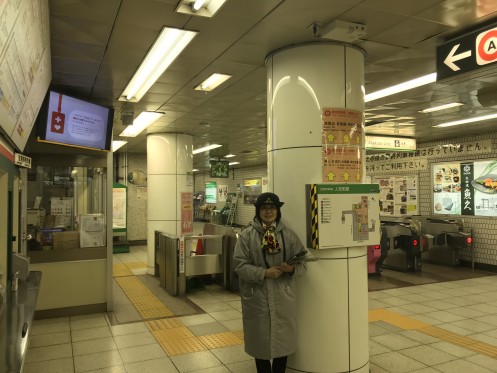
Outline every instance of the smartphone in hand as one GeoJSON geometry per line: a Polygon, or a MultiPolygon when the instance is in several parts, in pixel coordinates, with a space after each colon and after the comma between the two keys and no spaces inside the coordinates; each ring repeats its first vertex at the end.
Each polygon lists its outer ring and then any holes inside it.
{"type": "Polygon", "coordinates": [[[304,250],[296,254],[286,261],[287,264],[294,264],[300,261],[303,261],[306,254],[307,254],[307,250],[304,250]]]}

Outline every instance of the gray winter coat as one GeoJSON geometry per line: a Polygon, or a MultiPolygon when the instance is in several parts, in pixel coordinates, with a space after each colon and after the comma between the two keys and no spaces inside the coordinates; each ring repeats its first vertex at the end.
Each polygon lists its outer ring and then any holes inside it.
{"type": "MultiPolygon", "coordinates": [[[[296,279],[306,271],[305,265],[301,263],[297,264],[293,274],[285,273],[276,279],[265,278],[264,274],[267,267],[261,247],[261,243],[264,231],[261,223],[256,219],[248,228],[240,233],[234,251],[234,268],[239,277],[244,331],[245,349],[246,353],[256,358],[269,360],[277,357],[286,356],[295,352],[297,343],[297,312],[296,279]]],[[[277,225],[275,232],[277,240],[285,248],[281,252],[273,255],[266,255],[267,265],[272,266],[277,266],[304,249],[297,235],[280,221],[277,225]]]]}

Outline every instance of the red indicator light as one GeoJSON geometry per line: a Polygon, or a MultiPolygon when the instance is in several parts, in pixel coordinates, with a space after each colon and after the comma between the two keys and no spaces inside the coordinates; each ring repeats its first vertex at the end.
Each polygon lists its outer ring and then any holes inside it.
{"type": "Polygon", "coordinates": [[[418,246],[418,240],[414,239],[413,240],[412,242],[413,246],[418,246]]]}
{"type": "Polygon", "coordinates": [[[467,237],[467,243],[470,244],[472,243],[472,237],[467,237]]]}
{"type": "Polygon", "coordinates": [[[379,250],[380,249],[380,245],[375,245],[374,249],[375,247],[375,250],[379,250]]]}

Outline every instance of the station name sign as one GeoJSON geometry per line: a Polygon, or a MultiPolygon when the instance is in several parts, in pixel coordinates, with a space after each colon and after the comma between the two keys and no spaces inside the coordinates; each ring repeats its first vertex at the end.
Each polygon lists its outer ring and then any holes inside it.
{"type": "Polygon", "coordinates": [[[437,81],[455,77],[470,72],[474,72],[481,69],[497,68],[497,65],[492,66],[497,60],[497,24],[492,25],[469,33],[457,38],[448,41],[438,46],[436,50],[437,64],[437,81]]]}
{"type": "Polygon", "coordinates": [[[411,138],[401,138],[381,136],[373,136],[365,135],[365,149],[389,150],[406,151],[411,151],[416,150],[416,140],[411,138]]]}

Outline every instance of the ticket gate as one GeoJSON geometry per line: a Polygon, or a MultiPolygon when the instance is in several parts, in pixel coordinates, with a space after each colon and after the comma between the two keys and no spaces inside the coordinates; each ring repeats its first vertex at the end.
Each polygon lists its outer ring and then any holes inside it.
{"type": "Polygon", "coordinates": [[[381,265],[378,265],[379,259],[380,261],[382,251],[381,250],[381,245],[369,245],[368,247],[367,245],[368,263],[368,275],[380,275],[381,273],[381,265]]]}
{"type": "Polygon", "coordinates": [[[391,218],[381,217],[381,229],[382,233],[381,240],[381,246],[386,248],[387,253],[381,264],[383,268],[391,269],[401,271],[421,271],[422,264],[421,255],[423,248],[421,245],[419,226],[416,221],[406,218],[391,218]]]}
{"type": "Polygon", "coordinates": [[[460,256],[459,252],[462,248],[471,250],[472,241],[472,233],[463,231],[465,228],[463,219],[446,219],[438,217],[424,216],[414,217],[420,224],[422,233],[428,240],[429,250],[423,253],[422,257],[424,261],[450,266],[458,266],[460,263],[460,256]]]}
{"type": "Polygon", "coordinates": [[[191,280],[205,276],[217,282],[226,290],[238,291],[238,278],[234,272],[232,259],[237,237],[235,232],[232,228],[210,224],[205,224],[203,234],[180,237],[161,231],[155,231],[155,275],[160,277],[160,285],[172,296],[183,296],[187,292],[199,287],[191,280]],[[199,253],[199,246],[203,247],[199,253]],[[187,288],[190,283],[190,289],[187,288]]]}

